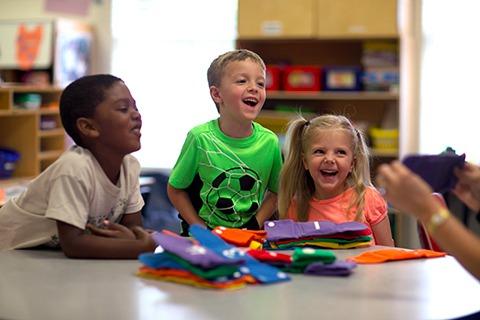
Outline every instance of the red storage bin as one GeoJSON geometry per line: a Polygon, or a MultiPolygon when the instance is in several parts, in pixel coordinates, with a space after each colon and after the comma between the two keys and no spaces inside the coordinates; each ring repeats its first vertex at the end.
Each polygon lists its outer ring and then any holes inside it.
{"type": "Polygon", "coordinates": [[[266,90],[273,90],[273,91],[277,90],[281,90],[281,77],[282,67],[275,65],[267,65],[266,68],[266,90]]]}
{"type": "Polygon", "coordinates": [[[283,75],[283,86],[284,90],[289,91],[320,91],[321,87],[320,78],[321,72],[321,68],[317,66],[288,66],[290,67],[285,67],[283,75]]]}

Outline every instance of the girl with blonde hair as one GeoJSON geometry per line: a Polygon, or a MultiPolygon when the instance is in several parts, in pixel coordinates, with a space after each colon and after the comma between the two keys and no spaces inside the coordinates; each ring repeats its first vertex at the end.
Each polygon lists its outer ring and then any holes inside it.
{"type": "Polygon", "coordinates": [[[338,115],[322,115],[310,120],[300,117],[292,121],[288,126],[285,151],[286,157],[280,176],[279,201],[278,207],[280,218],[288,218],[297,221],[305,221],[324,220],[338,223],[352,221],[364,222],[371,229],[376,245],[394,246],[387,211],[387,204],[380,194],[371,183],[368,148],[361,132],[355,128],[347,117],[338,115]]]}

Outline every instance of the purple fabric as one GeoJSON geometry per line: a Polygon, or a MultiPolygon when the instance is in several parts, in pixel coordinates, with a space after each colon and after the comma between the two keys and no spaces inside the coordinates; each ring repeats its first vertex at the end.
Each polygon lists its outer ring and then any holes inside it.
{"type": "Polygon", "coordinates": [[[411,170],[417,174],[429,184],[435,192],[442,193],[451,190],[457,182],[457,179],[453,172],[454,167],[462,168],[465,162],[465,154],[461,155],[449,154],[444,154],[442,155],[415,155],[407,156],[402,162],[411,170]]]}
{"type": "Polygon", "coordinates": [[[264,228],[267,233],[267,239],[270,241],[276,241],[284,239],[296,239],[315,236],[323,236],[338,233],[362,231],[368,228],[365,224],[358,222],[335,223],[327,221],[296,222],[290,219],[267,221],[264,224],[264,228]]]}
{"type": "Polygon", "coordinates": [[[338,276],[347,276],[351,274],[353,270],[356,266],[356,262],[346,261],[336,261],[330,264],[325,264],[321,262],[315,262],[310,264],[305,268],[304,273],[306,274],[315,275],[338,276]]]}
{"type": "Polygon", "coordinates": [[[244,261],[239,259],[229,259],[220,255],[205,247],[194,243],[191,239],[164,234],[160,232],[155,232],[151,235],[155,242],[165,250],[176,255],[192,264],[205,268],[210,268],[222,265],[237,265],[244,261]]]}

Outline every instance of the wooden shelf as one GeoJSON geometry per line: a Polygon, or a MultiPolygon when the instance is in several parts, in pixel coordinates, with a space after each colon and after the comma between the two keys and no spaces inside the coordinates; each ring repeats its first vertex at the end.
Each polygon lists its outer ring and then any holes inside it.
{"type": "Polygon", "coordinates": [[[54,115],[59,114],[59,109],[57,108],[40,108],[39,111],[41,115],[54,115]]]}
{"type": "Polygon", "coordinates": [[[398,93],[392,92],[382,92],[366,91],[344,92],[328,92],[324,91],[316,92],[301,92],[279,91],[267,91],[267,100],[344,100],[348,101],[353,100],[372,100],[393,101],[397,101],[399,97],[398,93]]]}
{"type": "Polygon", "coordinates": [[[63,128],[57,128],[59,129],[41,130],[39,131],[38,135],[41,137],[53,137],[62,136],[62,138],[65,134],[65,132],[63,128]]]}
{"type": "Polygon", "coordinates": [[[62,150],[54,150],[50,151],[41,151],[39,154],[39,160],[43,161],[46,160],[50,160],[58,158],[64,151],[62,150]]]}
{"type": "Polygon", "coordinates": [[[15,150],[20,153],[20,159],[16,164],[12,179],[8,179],[8,181],[15,181],[15,179],[22,179],[34,177],[36,176],[63,153],[65,149],[65,133],[61,127],[50,130],[40,130],[40,124],[42,116],[52,117],[57,124],[57,127],[61,125],[58,108],[49,107],[58,105],[62,90],[58,87],[14,86],[0,86],[0,147],[9,148],[15,150]],[[20,94],[27,94],[32,92],[41,96],[42,107],[34,109],[23,109],[15,108],[14,103],[15,97],[20,94]],[[47,151],[39,152],[39,150],[49,150],[47,151]]]}

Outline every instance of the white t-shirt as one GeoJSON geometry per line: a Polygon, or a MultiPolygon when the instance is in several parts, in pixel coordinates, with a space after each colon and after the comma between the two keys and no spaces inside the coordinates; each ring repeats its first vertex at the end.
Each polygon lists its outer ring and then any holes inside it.
{"type": "Polygon", "coordinates": [[[122,163],[118,182],[115,186],[108,178],[95,158],[88,149],[77,146],[73,146],[41,174],[29,184],[27,190],[15,198],[9,200],[0,210],[0,250],[31,247],[43,244],[54,245],[58,244],[56,220],[62,221],[83,230],[88,222],[99,227],[106,218],[112,222],[118,222],[124,214],[134,213],[140,211],[144,204],[139,187],[140,164],[132,155],[125,156],[122,163]]]}

